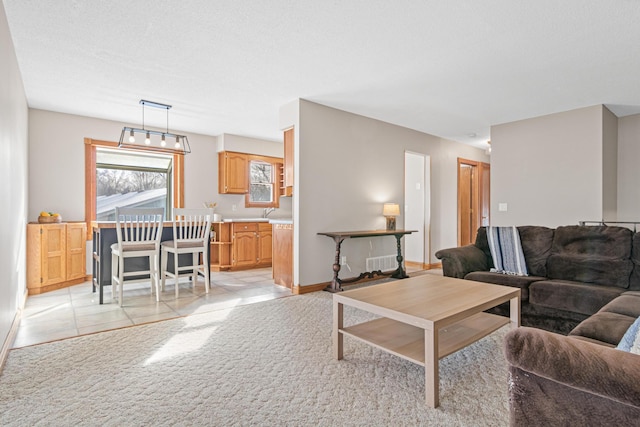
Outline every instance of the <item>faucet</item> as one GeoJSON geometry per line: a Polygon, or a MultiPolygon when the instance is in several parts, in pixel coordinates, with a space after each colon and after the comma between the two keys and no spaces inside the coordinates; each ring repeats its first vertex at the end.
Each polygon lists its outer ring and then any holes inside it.
{"type": "Polygon", "coordinates": [[[267,218],[269,214],[276,210],[274,209],[276,208],[264,208],[263,211],[262,217],[265,218],[267,218]]]}

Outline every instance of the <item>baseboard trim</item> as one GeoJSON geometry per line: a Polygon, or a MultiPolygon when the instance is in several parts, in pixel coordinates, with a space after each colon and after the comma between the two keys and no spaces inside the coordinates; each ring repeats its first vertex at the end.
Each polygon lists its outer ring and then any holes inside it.
{"type": "Polygon", "coordinates": [[[295,285],[292,290],[292,291],[294,295],[298,295],[308,293],[325,290],[324,289],[332,282],[323,282],[325,283],[321,283],[315,284],[302,286],[298,285],[295,285]]]}
{"type": "Polygon", "coordinates": [[[424,270],[437,269],[442,268],[442,264],[440,262],[436,263],[428,264],[430,263],[425,263],[409,261],[405,261],[405,266],[407,267],[418,268],[424,270]]]}
{"type": "Polygon", "coordinates": [[[0,375],[4,368],[10,350],[15,340],[19,327],[26,300],[28,294],[26,289],[22,299],[15,315],[8,333],[0,351],[0,375]]]}

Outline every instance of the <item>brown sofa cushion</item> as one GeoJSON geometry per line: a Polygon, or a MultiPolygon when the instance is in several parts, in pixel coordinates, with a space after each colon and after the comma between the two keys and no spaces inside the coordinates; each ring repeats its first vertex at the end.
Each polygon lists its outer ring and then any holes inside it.
{"type": "Polygon", "coordinates": [[[581,323],[569,333],[572,336],[577,336],[599,341],[613,345],[618,345],[624,334],[631,325],[640,315],[640,292],[629,291],[624,293],[601,308],[598,312],[581,323]]]}
{"type": "Polygon", "coordinates": [[[529,299],[530,303],[561,310],[591,315],[595,313],[605,305],[625,291],[617,287],[609,287],[565,280],[545,280],[532,283],[529,287],[529,299]]]}
{"type": "Polygon", "coordinates": [[[546,263],[551,251],[553,241],[554,233],[553,229],[541,226],[520,226],[518,229],[520,236],[521,243],[523,251],[529,274],[533,276],[547,276],[547,270],[546,263]]]}
{"type": "Polygon", "coordinates": [[[640,388],[637,383],[640,376],[640,356],[610,348],[532,328],[521,327],[510,331],[505,338],[505,355],[510,366],[511,379],[509,388],[511,407],[511,425],[637,425],[640,414],[640,388]]]}
{"type": "Polygon", "coordinates": [[[634,266],[630,277],[630,284],[629,289],[634,290],[640,290],[640,232],[634,233],[632,244],[632,253],[631,258],[634,266]]]}
{"type": "Polygon", "coordinates": [[[542,280],[546,280],[546,277],[534,276],[524,276],[510,275],[499,273],[483,271],[478,271],[467,274],[464,279],[500,285],[516,287],[521,289],[521,301],[527,301],[529,298],[529,287],[531,283],[542,280]]]}
{"type": "Polygon", "coordinates": [[[620,227],[600,226],[593,227],[577,226],[562,226],[555,230],[551,254],[547,261],[547,276],[552,279],[565,280],[625,288],[629,288],[629,280],[633,267],[633,263],[630,259],[633,233],[628,229],[620,227]]]}
{"type": "Polygon", "coordinates": [[[637,317],[632,317],[621,314],[609,312],[598,312],[579,324],[570,332],[569,336],[578,336],[604,342],[614,346],[618,345],[625,333],[637,317]]]}
{"type": "MultiPolygon", "coordinates": [[[[546,266],[546,262],[551,250],[554,233],[554,229],[541,226],[517,226],[519,232],[522,248],[528,272],[531,276],[540,276],[544,277],[547,275],[546,266]]],[[[480,227],[476,236],[475,246],[483,251],[490,263],[489,268],[494,267],[491,254],[488,243],[486,231],[486,227],[480,227]]]]}

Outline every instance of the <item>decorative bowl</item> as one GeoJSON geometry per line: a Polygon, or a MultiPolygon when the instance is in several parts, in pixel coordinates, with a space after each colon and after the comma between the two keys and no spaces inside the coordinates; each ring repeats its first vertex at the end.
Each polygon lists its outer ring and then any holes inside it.
{"type": "Polygon", "coordinates": [[[61,216],[39,216],[38,219],[38,223],[58,223],[62,222],[62,220],[61,216]]]}

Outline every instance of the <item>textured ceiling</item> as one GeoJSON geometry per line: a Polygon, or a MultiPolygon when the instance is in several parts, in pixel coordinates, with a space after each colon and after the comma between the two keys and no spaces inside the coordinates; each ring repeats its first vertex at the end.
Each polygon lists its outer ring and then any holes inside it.
{"type": "MultiPolygon", "coordinates": [[[[140,98],[171,104],[169,129],[213,135],[228,133],[281,141],[278,125],[279,107],[293,99],[301,98],[465,143],[485,143],[491,125],[603,103],[619,116],[640,112],[640,1],[630,0],[466,0],[273,0],[269,1],[173,0],[3,0],[30,107],[141,124],[140,98]]],[[[148,115],[146,124],[164,127],[166,116],[160,109],[148,115]]]]}

